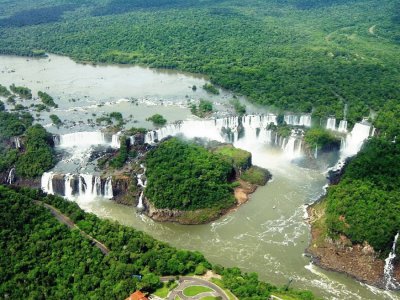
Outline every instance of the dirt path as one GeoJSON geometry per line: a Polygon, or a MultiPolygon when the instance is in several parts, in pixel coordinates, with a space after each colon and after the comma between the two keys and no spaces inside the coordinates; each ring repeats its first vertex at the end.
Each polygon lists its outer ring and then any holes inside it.
{"type": "Polygon", "coordinates": [[[35,201],[35,204],[42,206],[48,209],[51,213],[59,222],[64,224],[71,229],[76,229],[86,238],[92,241],[96,247],[100,249],[100,250],[104,255],[108,255],[110,251],[106,246],[88,234],[82,230],[68,217],[60,212],[59,210],[52,206],[43,202],[39,201],[35,201]]]}

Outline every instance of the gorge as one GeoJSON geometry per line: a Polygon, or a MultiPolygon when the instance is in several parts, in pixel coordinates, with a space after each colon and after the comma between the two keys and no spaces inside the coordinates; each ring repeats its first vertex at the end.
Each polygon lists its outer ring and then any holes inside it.
{"type": "MultiPolygon", "coordinates": [[[[279,115],[248,105],[249,114],[242,117],[230,116],[216,116],[210,120],[201,120],[191,117],[185,104],[190,85],[200,85],[205,80],[180,74],[162,74],[162,80],[155,71],[146,84],[168,79],[169,86],[162,85],[157,91],[158,95],[149,96],[151,89],[129,89],[130,81],[140,81],[141,72],[147,74],[148,70],[139,70],[136,76],[122,74],[118,80],[122,82],[122,88],[109,91],[98,87],[98,81],[117,81],[111,77],[118,73],[128,72],[128,68],[113,66],[92,67],[79,65],[61,57],[51,56],[52,62],[0,57],[3,62],[7,62],[9,69],[15,68],[18,72],[9,74],[0,74],[0,82],[31,85],[35,88],[50,86],[59,103],[58,112],[66,114],[66,126],[59,128],[52,126],[47,127],[55,136],[56,149],[66,154],[53,171],[42,176],[42,186],[47,192],[62,193],[77,202],[82,208],[99,216],[116,220],[123,224],[143,230],[160,239],[180,247],[202,251],[210,261],[227,265],[238,265],[247,271],[258,271],[261,277],[277,284],[285,284],[289,277],[294,278],[294,286],[308,289],[324,297],[364,299],[385,299],[389,293],[394,300],[396,295],[361,284],[343,275],[322,270],[309,264],[309,259],[303,255],[309,239],[309,227],[304,221],[305,205],[312,203],[324,193],[323,188],[326,183],[324,172],[338,160],[342,162],[348,157],[357,153],[365,139],[372,135],[373,129],[366,121],[357,123],[346,135],[344,121],[339,123],[339,129],[332,123],[328,129],[339,131],[343,138],[340,152],[325,156],[317,147],[311,149],[313,156],[318,157],[319,165],[314,168],[307,168],[298,163],[307,151],[302,138],[303,128],[296,129],[284,137],[267,128],[272,122],[275,126],[279,115]],[[118,134],[105,133],[88,122],[78,122],[90,118],[92,113],[119,110],[129,119],[130,110],[138,122],[128,124],[136,126],[146,126],[149,130],[144,138],[149,146],[170,135],[182,135],[187,138],[201,137],[228,143],[253,153],[253,164],[269,169],[273,175],[272,182],[256,191],[249,202],[238,210],[212,223],[193,227],[174,224],[162,224],[154,222],[130,207],[122,206],[110,200],[113,180],[102,176],[95,166],[89,162],[92,147],[107,151],[118,146],[118,134]],[[65,73],[56,76],[49,71],[44,73],[48,78],[47,83],[35,83],[34,76],[35,69],[50,68],[54,61],[64,66],[65,73]],[[170,124],[157,130],[145,122],[144,118],[158,110],[170,120],[170,124]],[[69,73],[76,74],[77,68],[86,75],[77,87],[71,79],[68,86],[60,86],[61,77],[69,73]],[[119,97],[139,97],[139,107],[129,101],[119,101],[119,97]],[[68,101],[73,98],[84,98],[85,94],[90,96],[81,103],[68,101]],[[93,103],[98,99],[106,104],[100,107],[93,103]],[[139,114],[147,114],[141,120],[139,114]]],[[[288,113],[283,117],[290,125],[309,127],[313,124],[309,114],[299,115],[288,113]]],[[[224,93],[221,98],[210,96],[216,104],[231,96],[224,93]]],[[[43,112],[44,126],[49,124],[43,112]]],[[[226,107],[226,103],[216,106],[220,108],[226,107]]],[[[204,94],[197,95],[193,98],[208,96],[204,94]]],[[[137,141],[130,137],[130,141],[137,141]]]]}

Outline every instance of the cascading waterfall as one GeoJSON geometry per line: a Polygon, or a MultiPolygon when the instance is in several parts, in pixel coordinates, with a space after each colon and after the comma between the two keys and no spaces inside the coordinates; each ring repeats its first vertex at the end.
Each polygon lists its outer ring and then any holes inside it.
{"type": "Polygon", "coordinates": [[[338,131],[338,132],[347,133],[347,129],[348,123],[346,120],[341,120],[339,124],[338,131]]]}
{"type": "Polygon", "coordinates": [[[113,192],[112,182],[112,178],[111,176],[107,178],[104,187],[104,197],[108,199],[112,199],[114,197],[113,192]]]}
{"type": "Polygon", "coordinates": [[[16,149],[20,149],[21,148],[21,144],[20,139],[19,137],[14,137],[13,141],[16,149]]]}
{"type": "Polygon", "coordinates": [[[120,140],[121,132],[116,133],[118,134],[113,134],[112,136],[111,147],[115,149],[119,149],[120,147],[120,140]]]}
{"type": "Polygon", "coordinates": [[[285,123],[288,125],[296,126],[300,126],[311,127],[311,115],[300,115],[302,116],[296,115],[285,115],[284,118],[285,123]]]}
{"type": "Polygon", "coordinates": [[[95,145],[109,145],[103,132],[78,132],[61,135],[58,137],[54,137],[55,144],[60,147],[66,148],[77,147],[87,147],[95,145]]]}
{"type": "Polygon", "coordinates": [[[15,168],[12,168],[9,172],[7,179],[7,183],[10,185],[14,183],[15,179],[15,168]]]}
{"type": "Polygon", "coordinates": [[[344,165],[347,158],[353,156],[357,154],[361,148],[364,142],[370,137],[371,127],[368,123],[362,122],[359,123],[356,123],[351,132],[347,134],[345,138],[341,138],[340,158],[336,165],[328,169],[328,171],[336,171],[341,169],[344,165]]]}
{"type": "Polygon", "coordinates": [[[388,256],[385,260],[384,273],[385,287],[387,290],[391,289],[395,289],[399,288],[399,285],[393,277],[394,267],[393,262],[396,257],[396,247],[399,236],[399,232],[398,232],[395,237],[393,242],[392,249],[388,256]]]}
{"type": "Polygon", "coordinates": [[[138,185],[143,188],[143,189],[139,197],[138,202],[137,208],[140,210],[142,210],[144,208],[143,201],[144,190],[146,186],[146,182],[142,180],[143,175],[145,175],[146,169],[142,164],[140,165],[143,170],[143,173],[137,175],[137,177],[138,185]]]}
{"type": "Polygon", "coordinates": [[[335,131],[336,129],[336,118],[333,118],[331,117],[327,119],[326,129],[329,130],[335,131]]]}
{"type": "Polygon", "coordinates": [[[318,147],[316,144],[314,154],[314,158],[317,159],[318,157],[318,147]]]}
{"type": "Polygon", "coordinates": [[[345,158],[352,156],[358,153],[358,152],[361,148],[364,142],[370,135],[371,127],[369,124],[361,122],[362,123],[356,123],[354,127],[351,132],[352,133],[347,134],[346,138],[343,140],[341,150],[341,156],[345,158]]]}
{"type": "Polygon", "coordinates": [[[41,182],[41,189],[48,194],[58,194],[68,199],[73,200],[78,197],[84,200],[89,201],[99,198],[113,199],[112,181],[112,177],[109,177],[105,180],[98,176],[90,174],[59,174],[51,172],[46,172],[42,175],[41,182]]]}
{"type": "Polygon", "coordinates": [[[53,179],[54,173],[52,172],[44,172],[41,178],[41,188],[43,191],[44,192],[48,194],[54,194],[53,187],[53,179]]]}

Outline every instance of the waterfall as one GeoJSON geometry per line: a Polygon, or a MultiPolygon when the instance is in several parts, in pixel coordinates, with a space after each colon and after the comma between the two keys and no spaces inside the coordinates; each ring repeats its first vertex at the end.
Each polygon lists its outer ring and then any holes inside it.
{"type": "Polygon", "coordinates": [[[341,152],[341,156],[345,157],[346,158],[350,156],[352,156],[358,153],[358,152],[361,148],[364,142],[370,135],[371,126],[365,123],[356,123],[354,127],[351,132],[352,133],[347,134],[346,139],[342,141],[341,152]]]}
{"type": "Polygon", "coordinates": [[[120,147],[120,140],[121,132],[116,133],[118,134],[113,134],[112,136],[111,147],[115,149],[119,149],[120,147]]]}
{"type": "Polygon", "coordinates": [[[143,196],[144,192],[142,191],[139,198],[137,207],[140,211],[141,210],[144,208],[143,201],[143,196]]]}
{"type": "Polygon", "coordinates": [[[326,129],[335,131],[336,129],[336,119],[331,117],[327,119],[326,129]]]}
{"type": "Polygon", "coordinates": [[[112,199],[114,197],[113,193],[112,182],[112,176],[108,177],[105,183],[104,188],[104,197],[108,199],[112,199]]]}
{"type": "Polygon", "coordinates": [[[91,174],[58,174],[51,172],[46,172],[42,175],[41,182],[41,189],[48,194],[57,194],[71,200],[78,198],[89,201],[99,198],[113,199],[112,180],[111,176],[104,180],[100,176],[96,176],[91,174]]]}
{"type": "Polygon", "coordinates": [[[396,257],[396,246],[399,235],[399,231],[395,237],[393,243],[391,252],[390,252],[388,257],[385,259],[384,274],[385,283],[385,287],[387,290],[392,289],[396,289],[400,286],[399,285],[393,277],[394,267],[393,262],[396,257]]]}
{"type": "Polygon", "coordinates": [[[302,116],[296,115],[285,115],[284,118],[285,123],[288,125],[296,126],[300,126],[311,127],[311,115],[300,115],[302,116]]]}
{"type": "Polygon", "coordinates": [[[143,189],[139,197],[138,202],[137,208],[140,210],[142,210],[144,208],[143,201],[144,190],[146,186],[146,181],[145,183],[142,179],[142,176],[145,175],[146,171],[146,168],[142,164],[140,165],[143,170],[143,173],[137,175],[138,186],[142,187],[143,189]]]}
{"type": "Polygon", "coordinates": [[[43,191],[44,192],[48,194],[54,194],[53,189],[53,183],[52,181],[54,174],[53,172],[44,172],[41,178],[41,188],[43,191]]]}
{"type": "Polygon", "coordinates": [[[7,183],[10,185],[14,183],[15,179],[15,168],[12,168],[9,173],[7,179],[7,183]]]}
{"type": "Polygon", "coordinates": [[[135,144],[135,136],[130,136],[129,139],[130,146],[134,146],[135,144]]]}
{"type": "Polygon", "coordinates": [[[72,174],[66,174],[65,177],[65,197],[68,199],[72,199],[74,195],[74,184],[75,176],[72,174]]]}
{"type": "Polygon", "coordinates": [[[109,144],[106,140],[104,133],[100,132],[74,132],[76,133],[72,133],[61,135],[59,137],[59,142],[56,144],[62,147],[66,148],[77,147],[88,147],[94,145],[109,145],[109,144]]]}
{"type": "Polygon", "coordinates": [[[301,156],[301,152],[302,144],[301,140],[298,140],[295,135],[292,134],[287,140],[287,142],[282,146],[284,151],[284,153],[288,158],[293,159],[297,158],[301,156]]]}
{"type": "Polygon", "coordinates": [[[318,157],[318,147],[316,144],[314,154],[314,158],[317,159],[318,157]]]}
{"type": "Polygon", "coordinates": [[[347,126],[348,124],[346,120],[341,120],[339,124],[338,131],[343,133],[347,133],[347,126]]]}
{"type": "Polygon", "coordinates": [[[13,142],[14,140],[14,144],[16,149],[20,149],[21,147],[20,138],[18,137],[14,137],[13,142]]]}

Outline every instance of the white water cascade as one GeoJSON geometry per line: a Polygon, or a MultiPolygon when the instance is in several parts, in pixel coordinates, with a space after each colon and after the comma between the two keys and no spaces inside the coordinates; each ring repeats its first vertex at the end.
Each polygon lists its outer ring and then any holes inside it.
{"type": "Polygon", "coordinates": [[[113,193],[112,180],[112,176],[108,177],[105,183],[104,190],[104,197],[108,199],[112,199],[114,197],[113,193]]]}
{"type": "Polygon", "coordinates": [[[362,146],[364,142],[370,135],[371,127],[369,124],[361,122],[362,123],[356,123],[351,132],[351,133],[347,134],[346,138],[343,140],[341,150],[341,157],[345,157],[346,158],[354,155],[358,153],[362,146]]]}
{"type": "Polygon", "coordinates": [[[146,182],[142,180],[142,176],[145,175],[146,169],[144,166],[145,165],[140,164],[141,168],[143,168],[143,173],[137,175],[137,177],[138,185],[143,188],[143,190],[140,195],[138,201],[137,209],[142,210],[144,208],[143,201],[144,189],[146,186],[146,182]]]}
{"type": "Polygon", "coordinates": [[[73,200],[78,197],[86,201],[91,201],[100,198],[113,199],[112,180],[111,176],[104,180],[100,176],[96,176],[91,174],[59,174],[52,172],[46,172],[42,175],[41,182],[41,189],[48,194],[57,194],[71,200],[73,200]]]}
{"type": "Polygon", "coordinates": [[[80,147],[89,147],[95,145],[108,145],[109,143],[106,139],[104,133],[98,131],[96,132],[78,132],[61,135],[57,138],[56,136],[54,139],[56,146],[65,148],[80,147]]]}
{"type": "Polygon", "coordinates": [[[316,145],[314,153],[314,158],[317,159],[318,157],[318,146],[316,145]]]}
{"type": "Polygon", "coordinates": [[[341,120],[339,124],[338,131],[342,133],[347,133],[347,129],[348,123],[346,120],[341,120]]]}
{"type": "Polygon", "coordinates": [[[121,132],[119,132],[117,133],[112,135],[111,147],[115,149],[119,149],[120,147],[120,140],[121,132]]]}
{"type": "Polygon", "coordinates": [[[9,173],[7,179],[7,183],[10,185],[14,183],[15,179],[15,168],[12,168],[9,173]]]}
{"type": "Polygon", "coordinates": [[[333,118],[331,117],[327,119],[326,129],[329,130],[335,131],[336,129],[336,118],[333,118]]]}
{"type": "Polygon", "coordinates": [[[398,284],[393,276],[394,269],[393,262],[396,257],[396,246],[399,236],[399,231],[395,236],[392,247],[392,251],[390,252],[388,257],[385,259],[384,274],[385,283],[385,287],[387,290],[391,289],[395,289],[399,288],[399,284],[398,284]]]}
{"type": "Polygon", "coordinates": [[[16,149],[20,149],[21,148],[21,144],[20,139],[19,137],[14,137],[13,142],[14,140],[14,144],[16,149]]]}
{"type": "Polygon", "coordinates": [[[311,115],[300,115],[302,116],[296,115],[285,115],[284,118],[285,123],[288,125],[296,126],[300,126],[311,127],[311,115]]]}

